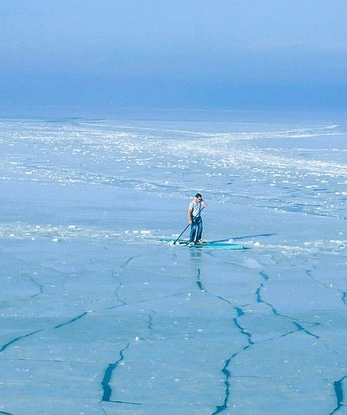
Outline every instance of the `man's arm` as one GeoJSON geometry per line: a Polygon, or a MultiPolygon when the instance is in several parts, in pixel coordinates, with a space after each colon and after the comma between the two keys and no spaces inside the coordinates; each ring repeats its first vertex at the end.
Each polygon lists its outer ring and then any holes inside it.
{"type": "Polygon", "coordinates": [[[188,209],[188,223],[191,224],[192,222],[192,209],[188,209]]]}

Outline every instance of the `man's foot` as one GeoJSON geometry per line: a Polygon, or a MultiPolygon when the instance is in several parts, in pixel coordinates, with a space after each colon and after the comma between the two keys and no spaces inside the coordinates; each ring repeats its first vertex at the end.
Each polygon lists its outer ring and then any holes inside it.
{"type": "Polygon", "coordinates": [[[203,244],[203,240],[201,239],[196,242],[198,244],[203,244]]]}

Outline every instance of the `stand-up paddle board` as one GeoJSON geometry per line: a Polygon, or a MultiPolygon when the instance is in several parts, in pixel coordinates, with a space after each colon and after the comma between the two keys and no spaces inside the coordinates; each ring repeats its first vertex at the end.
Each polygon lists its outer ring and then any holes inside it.
{"type": "Polygon", "coordinates": [[[233,250],[241,250],[245,249],[243,245],[241,244],[235,243],[229,240],[217,241],[205,241],[201,243],[197,243],[195,244],[190,242],[186,240],[181,240],[174,243],[176,241],[172,239],[162,239],[163,242],[165,242],[170,245],[175,246],[186,246],[191,248],[206,249],[210,249],[233,250]]]}

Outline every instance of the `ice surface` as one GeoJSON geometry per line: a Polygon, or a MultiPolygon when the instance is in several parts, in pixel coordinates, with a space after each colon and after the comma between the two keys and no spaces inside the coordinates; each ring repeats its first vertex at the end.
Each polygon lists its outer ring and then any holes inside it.
{"type": "Polygon", "coordinates": [[[1,250],[0,275],[0,414],[21,415],[95,414],[106,415],[192,414],[263,415],[346,414],[347,354],[346,202],[347,198],[346,129],[335,124],[239,123],[128,122],[73,120],[50,121],[2,120],[0,134],[0,246],[1,250]],[[244,251],[202,250],[164,244],[161,238],[176,238],[186,225],[186,211],[190,199],[196,191],[201,191],[209,206],[204,213],[204,238],[212,240],[226,239],[246,246],[244,251]]]}

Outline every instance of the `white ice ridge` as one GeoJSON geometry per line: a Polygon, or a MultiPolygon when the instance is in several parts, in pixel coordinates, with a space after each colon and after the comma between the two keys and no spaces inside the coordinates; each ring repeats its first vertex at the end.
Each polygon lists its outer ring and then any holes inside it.
{"type": "Polygon", "coordinates": [[[0,223],[0,239],[30,239],[34,241],[37,239],[48,238],[55,242],[60,240],[79,239],[92,240],[115,239],[124,239],[136,241],[145,238],[147,238],[152,235],[152,230],[145,229],[131,230],[123,230],[119,231],[85,227],[77,225],[34,225],[21,222],[17,222],[13,223],[0,223]]]}

